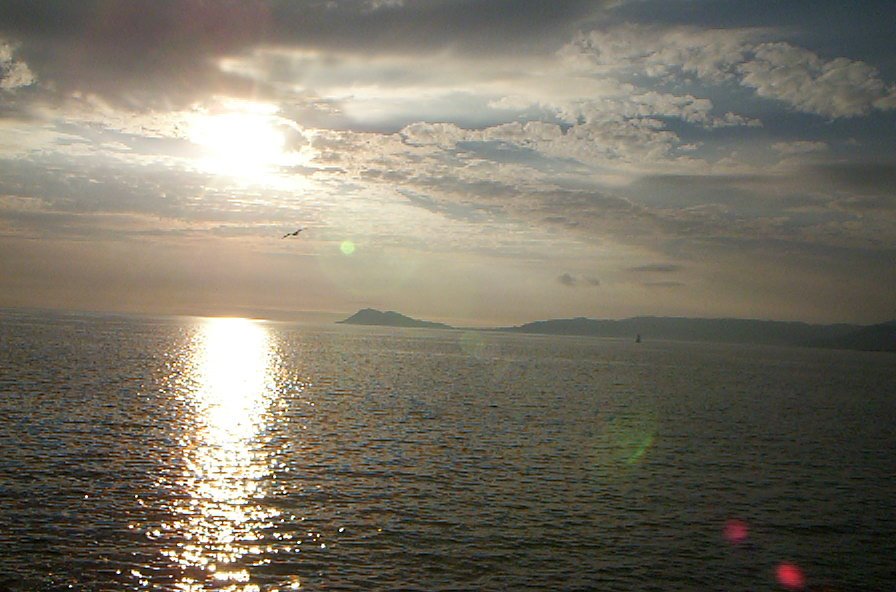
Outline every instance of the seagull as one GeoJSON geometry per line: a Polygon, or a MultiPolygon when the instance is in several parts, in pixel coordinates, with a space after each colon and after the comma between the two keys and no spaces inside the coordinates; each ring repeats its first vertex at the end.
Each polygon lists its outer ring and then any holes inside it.
{"type": "Polygon", "coordinates": [[[285,234],[282,238],[284,239],[291,236],[297,236],[305,229],[303,228],[299,228],[293,232],[285,234]]]}

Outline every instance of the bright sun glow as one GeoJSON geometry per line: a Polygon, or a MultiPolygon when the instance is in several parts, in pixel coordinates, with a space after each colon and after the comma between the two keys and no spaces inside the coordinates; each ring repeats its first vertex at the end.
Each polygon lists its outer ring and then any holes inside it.
{"type": "Polygon", "coordinates": [[[278,165],[285,164],[286,127],[284,121],[277,117],[275,108],[260,104],[249,103],[234,105],[225,112],[197,114],[188,131],[188,139],[202,148],[200,166],[208,172],[232,176],[248,181],[257,181],[273,172],[278,165]]]}

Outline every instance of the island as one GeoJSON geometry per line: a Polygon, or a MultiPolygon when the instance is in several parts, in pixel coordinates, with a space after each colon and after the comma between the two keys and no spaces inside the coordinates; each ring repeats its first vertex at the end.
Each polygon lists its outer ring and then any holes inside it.
{"type": "Polygon", "coordinates": [[[342,324],[369,325],[400,327],[426,328],[439,329],[453,329],[449,325],[441,323],[419,320],[409,317],[393,311],[387,311],[385,312],[370,308],[360,310],[349,318],[336,322],[342,324]]]}

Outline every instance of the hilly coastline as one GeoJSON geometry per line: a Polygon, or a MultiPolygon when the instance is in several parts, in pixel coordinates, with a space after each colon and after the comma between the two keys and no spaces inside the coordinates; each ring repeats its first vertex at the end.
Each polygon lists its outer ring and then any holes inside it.
{"type": "MultiPolygon", "coordinates": [[[[536,321],[517,326],[479,330],[533,334],[587,336],[632,339],[639,335],[646,339],[746,343],[896,352],[896,321],[867,326],[848,324],[835,324],[825,325],[794,322],[742,319],[716,319],[642,316],[619,320],[579,318],[536,321]]],[[[414,319],[393,311],[383,312],[368,308],[360,311],[339,323],[351,324],[448,329],[455,328],[446,324],[414,319]]]]}
{"type": "Polygon", "coordinates": [[[896,320],[879,324],[863,327],[858,330],[834,339],[817,344],[817,346],[841,349],[852,349],[868,351],[881,351],[896,352],[896,320]]]}
{"type": "Polygon", "coordinates": [[[860,326],[846,325],[811,325],[806,323],[739,319],[715,319],[664,317],[636,317],[622,320],[599,320],[580,318],[539,321],[515,327],[507,327],[500,330],[510,332],[597,336],[604,337],[633,337],[639,334],[648,337],[673,340],[734,342],[782,345],[802,345],[840,338],[860,329],[860,326]]]}

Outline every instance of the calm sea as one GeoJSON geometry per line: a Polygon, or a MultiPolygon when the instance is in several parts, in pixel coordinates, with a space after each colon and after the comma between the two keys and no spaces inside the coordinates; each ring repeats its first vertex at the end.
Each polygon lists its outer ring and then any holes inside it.
{"type": "Polygon", "coordinates": [[[475,332],[281,324],[229,319],[150,318],[8,311],[0,311],[0,590],[617,590],[622,591],[895,590],[896,578],[896,355],[728,345],[508,335],[475,332]]]}

